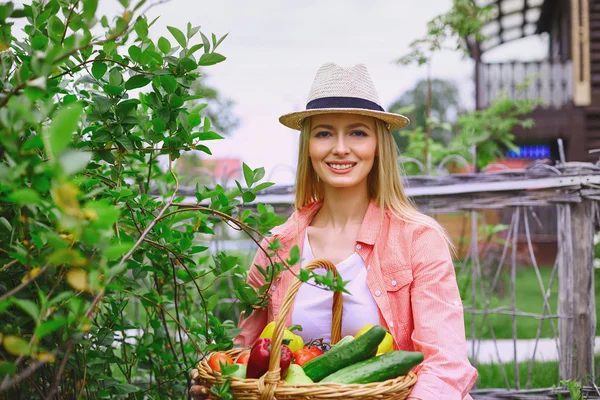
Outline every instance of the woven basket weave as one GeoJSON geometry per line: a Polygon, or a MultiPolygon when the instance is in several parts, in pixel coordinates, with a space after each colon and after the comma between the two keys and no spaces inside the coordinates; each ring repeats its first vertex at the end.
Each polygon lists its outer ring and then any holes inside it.
{"type": "MultiPolygon", "coordinates": [[[[213,385],[223,383],[226,379],[230,380],[230,390],[237,400],[280,400],[303,399],[310,400],[333,399],[388,399],[405,400],[417,379],[416,375],[410,371],[407,375],[385,381],[366,384],[342,384],[332,383],[288,384],[280,379],[280,352],[286,320],[296,295],[302,282],[296,277],[283,300],[274,330],[269,367],[269,371],[259,379],[243,379],[232,377],[223,377],[213,371],[208,363],[210,355],[198,363],[199,382],[209,387],[213,385]]],[[[331,344],[337,343],[341,338],[342,304],[342,292],[334,292],[332,311],[332,323],[331,344]]],[[[306,269],[324,268],[330,270],[337,276],[337,271],[333,263],[327,260],[313,260],[306,265],[306,269]]],[[[234,359],[249,348],[236,348],[226,352],[234,359]]]]}

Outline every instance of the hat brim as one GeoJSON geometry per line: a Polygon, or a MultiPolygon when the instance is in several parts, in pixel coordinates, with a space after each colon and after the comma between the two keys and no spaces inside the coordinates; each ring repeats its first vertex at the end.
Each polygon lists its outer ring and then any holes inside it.
{"type": "Polygon", "coordinates": [[[279,119],[280,123],[287,127],[297,130],[302,130],[302,123],[305,118],[316,115],[337,113],[348,114],[355,114],[369,116],[379,119],[387,123],[390,130],[402,128],[408,125],[410,121],[408,118],[400,114],[356,108],[328,108],[324,109],[317,109],[295,112],[283,115],[279,119]]]}

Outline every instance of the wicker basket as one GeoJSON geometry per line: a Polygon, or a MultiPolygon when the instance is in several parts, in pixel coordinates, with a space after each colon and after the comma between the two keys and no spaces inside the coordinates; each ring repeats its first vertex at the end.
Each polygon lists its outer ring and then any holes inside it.
{"type": "MultiPolygon", "coordinates": [[[[209,355],[198,364],[199,381],[206,386],[223,383],[225,379],[229,379],[231,391],[237,400],[268,400],[275,399],[280,400],[303,399],[309,400],[332,399],[386,399],[405,400],[417,379],[416,375],[410,371],[408,375],[381,382],[362,384],[313,383],[292,385],[280,380],[280,352],[286,320],[292,304],[302,282],[296,278],[291,285],[283,301],[274,329],[272,347],[268,372],[259,379],[243,379],[232,377],[223,377],[213,372],[208,363],[209,355]]],[[[334,292],[332,311],[332,326],[331,343],[335,345],[341,338],[342,300],[342,292],[334,292]]],[[[327,260],[314,260],[305,265],[307,269],[325,268],[337,274],[334,264],[327,260]]],[[[236,348],[226,352],[234,359],[248,348],[236,348]]]]}

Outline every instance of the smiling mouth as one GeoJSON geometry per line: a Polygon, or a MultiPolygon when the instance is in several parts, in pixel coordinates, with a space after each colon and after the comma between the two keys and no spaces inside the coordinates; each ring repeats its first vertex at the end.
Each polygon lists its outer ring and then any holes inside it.
{"type": "Polygon", "coordinates": [[[356,165],[356,163],[338,164],[326,163],[328,166],[334,169],[339,170],[345,170],[351,168],[356,165]]]}

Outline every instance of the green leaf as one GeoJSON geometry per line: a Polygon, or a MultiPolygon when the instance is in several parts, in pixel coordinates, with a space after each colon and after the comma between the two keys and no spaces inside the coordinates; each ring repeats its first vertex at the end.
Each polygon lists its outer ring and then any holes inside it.
{"type": "Polygon", "coordinates": [[[170,104],[173,109],[175,109],[181,107],[184,103],[184,102],[183,98],[175,94],[172,94],[170,100],[170,104]]]}
{"type": "Polygon", "coordinates": [[[134,26],[134,28],[139,37],[142,39],[146,38],[148,35],[148,25],[146,20],[142,17],[139,17],[134,26]]]}
{"type": "Polygon", "coordinates": [[[158,40],[158,46],[161,51],[165,54],[167,54],[169,53],[171,49],[171,45],[169,41],[165,38],[161,36],[158,40]]]}
{"type": "Polygon", "coordinates": [[[265,169],[262,167],[260,167],[255,170],[254,171],[254,182],[258,182],[259,181],[263,178],[265,174],[265,169]]]}
{"type": "Polygon", "coordinates": [[[42,51],[46,50],[46,49],[48,45],[48,37],[43,35],[35,35],[31,40],[31,45],[34,50],[38,50],[42,51]]]}
{"type": "Polygon", "coordinates": [[[103,87],[106,93],[113,96],[120,96],[124,90],[124,88],[120,86],[107,85],[103,85],[105,86],[103,87]]]}
{"type": "Polygon", "coordinates": [[[97,8],[98,4],[98,0],[84,0],[83,3],[83,13],[82,15],[85,20],[89,22],[94,18],[97,8]]]}
{"type": "Polygon", "coordinates": [[[11,298],[13,299],[11,301],[25,312],[30,315],[33,320],[37,321],[39,317],[39,309],[37,305],[37,304],[30,300],[24,299],[11,298]]]}
{"type": "Polygon", "coordinates": [[[210,43],[207,37],[201,32],[200,33],[202,38],[205,55],[206,54],[210,52],[210,43]]]}
{"type": "Polygon", "coordinates": [[[216,295],[211,296],[207,301],[206,309],[208,312],[213,311],[216,306],[219,302],[220,298],[220,295],[218,294],[214,294],[216,295]]]}
{"type": "Polygon", "coordinates": [[[203,48],[204,44],[197,44],[193,46],[192,46],[187,53],[189,55],[191,55],[202,48],[203,48]]]}
{"type": "Polygon", "coordinates": [[[161,85],[165,90],[168,94],[174,93],[177,87],[177,82],[173,76],[169,75],[161,75],[160,78],[161,85]]]}
{"type": "Polygon", "coordinates": [[[191,113],[193,114],[189,114],[187,118],[188,125],[191,127],[195,127],[201,124],[201,116],[197,113],[191,113]]]}
{"type": "Polygon", "coordinates": [[[135,45],[133,45],[128,48],[128,53],[133,61],[139,61],[139,59],[142,53],[141,48],[135,45]]]}
{"type": "Polygon", "coordinates": [[[215,140],[222,139],[224,138],[220,135],[214,132],[200,132],[193,135],[192,134],[192,138],[196,138],[200,140],[215,140]]]}
{"type": "Polygon", "coordinates": [[[265,182],[261,183],[252,189],[254,193],[258,193],[258,192],[274,185],[274,183],[272,182],[265,182]]]}
{"type": "Polygon", "coordinates": [[[91,71],[93,76],[98,80],[101,80],[108,68],[106,64],[103,62],[95,61],[92,65],[91,71]]]}
{"type": "Polygon", "coordinates": [[[218,40],[216,44],[214,45],[213,50],[217,50],[216,49],[220,44],[228,35],[230,33],[228,33],[226,34],[218,40]]]}
{"type": "Polygon", "coordinates": [[[249,203],[255,200],[256,199],[256,195],[254,193],[247,191],[242,194],[242,198],[244,202],[249,203]]]}
{"type": "Polygon", "coordinates": [[[140,74],[141,75],[136,75],[131,77],[125,84],[125,89],[130,90],[135,89],[143,87],[147,85],[151,82],[151,80],[148,76],[140,74]]]}
{"type": "Polygon", "coordinates": [[[108,260],[113,260],[117,258],[121,257],[125,254],[132,248],[133,244],[132,242],[125,242],[123,243],[119,243],[113,244],[107,248],[104,254],[108,260]]]}
{"type": "Polygon", "coordinates": [[[66,176],[70,176],[83,170],[88,164],[91,158],[92,152],[72,151],[65,151],[59,158],[59,162],[62,167],[63,171],[66,176]]]}
{"type": "Polygon", "coordinates": [[[0,377],[14,375],[17,373],[17,367],[15,363],[4,361],[0,361],[0,377]]]}
{"type": "Polygon", "coordinates": [[[82,108],[80,104],[77,103],[61,107],[55,115],[49,128],[43,132],[44,140],[44,145],[48,154],[49,158],[54,159],[59,156],[69,143],[73,137],[73,133],[77,130],[82,108]]]}
{"type": "Polygon", "coordinates": [[[14,356],[29,355],[31,354],[31,349],[27,341],[19,337],[13,336],[7,336],[3,338],[3,343],[6,350],[14,356]]]}
{"type": "Polygon", "coordinates": [[[250,167],[245,163],[243,163],[243,172],[246,184],[248,188],[251,188],[254,183],[254,173],[250,167]]]}
{"type": "Polygon", "coordinates": [[[158,133],[164,133],[166,130],[166,125],[164,121],[163,121],[159,118],[155,118],[152,120],[152,124],[154,128],[154,130],[158,133]]]}
{"type": "Polygon", "coordinates": [[[12,231],[12,227],[8,220],[4,217],[0,217],[0,224],[4,226],[7,230],[7,231],[11,232],[12,231]]]}
{"type": "Polygon", "coordinates": [[[199,62],[198,60],[198,65],[203,66],[209,66],[222,62],[222,61],[226,60],[226,57],[218,53],[206,53],[201,56],[199,62]]]}
{"type": "Polygon", "coordinates": [[[8,195],[8,200],[15,203],[24,205],[31,204],[39,204],[41,200],[38,194],[35,190],[28,188],[20,189],[15,191],[8,195]]]}
{"type": "MultiPolygon", "coordinates": [[[[51,320],[45,321],[41,324],[36,327],[35,331],[35,335],[37,339],[41,339],[44,337],[60,328],[66,324],[68,320],[67,318],[57,318],[51,320]]],[[[70,292],[69,295],[73,295],[70,292]]]]}
{"type": "Polygon", "coordinates": [[[178,43],[184,48],[186,47],[186,38],[182,31],[176,28],[171,26],[167,26],[167,28],[173,36],[178,43]]]}
{"type": "Polygon", "coordinates": [[[137,392],[141,390],[140,388],[134,385],[124,383],[120,383],[113,386],[112,387],[115,393],[119,395],[123,395],[137,392]]]}
{"type": "Polygon", "coordinates": [[[296,244],[295,246],[293,246],[290,252],[289,265],[294,265],[300,261],[300,253],[299,248],[296,244]]]}

